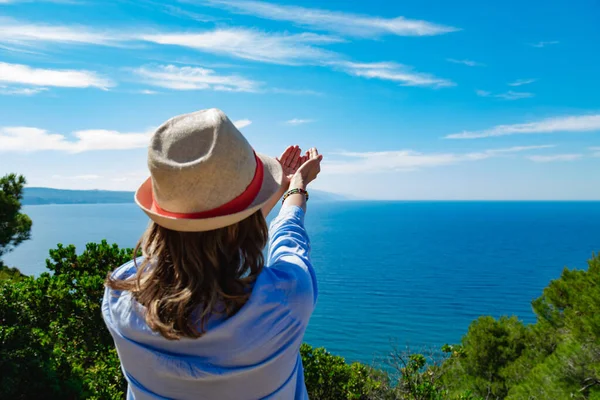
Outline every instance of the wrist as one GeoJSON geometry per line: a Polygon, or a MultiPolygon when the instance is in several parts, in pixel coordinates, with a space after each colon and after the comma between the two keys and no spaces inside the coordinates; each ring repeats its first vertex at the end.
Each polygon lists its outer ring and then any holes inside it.
{"type": "Polygon", "coordinates": [[[302,178],[294,176],[291,179],[288,186],[288,190],[295,189],[301,189],[306,190],[306,185],[303,180],[302,178]]]}
{"type": "MultiPolygon", "coordinates": [[[[305,200],[306,201],[308,201],[309,197],[309,193],[304,189],[298,188],[292,188],[285,192],[283,196],[283,198],[282,203],[286,203],[286,200],[291,197],[300,196],[302,196],[304,201],[302,201],[303,204],[305,200]]],[[[295,197],[298,198],[300,197],[295,197]]]]}
{"type": "Polygon", "coordinates": [[[280,190],[284,192],[288,190],[289,189],[291,180],[290,179],[288,176],[284,175],[281,185],[280,190]]]}

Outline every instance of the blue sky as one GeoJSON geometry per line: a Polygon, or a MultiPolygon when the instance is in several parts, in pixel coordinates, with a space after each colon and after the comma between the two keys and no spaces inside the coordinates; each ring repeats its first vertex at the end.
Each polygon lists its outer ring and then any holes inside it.
{"type": "Polygon", "coordinates": [[[0,0],[0,173],[12,171],[27,175],[30,185],[65,188],[134,190],[147,174],[145,148],[151,131],[172,116],[214,106],[224,110],[260,152],[277,155],[288,145],[317,146],[325,156],[323,171],[314,187],[363,198],[392,199],[600,199],[600,23],[600,5],[595,1],[391,1],[239,1],[235,0],[129,1],[58,0],[52,1],[0,0]]]}

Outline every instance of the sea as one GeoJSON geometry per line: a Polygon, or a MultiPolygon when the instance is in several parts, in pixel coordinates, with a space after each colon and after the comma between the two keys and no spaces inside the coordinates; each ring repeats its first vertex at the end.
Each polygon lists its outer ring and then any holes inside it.
{"type": "MultiPolygon", "coordinates": [[[[321,346],[352,361],[376,363],[395,350],[434,352],[444,343],[458,343],[473,320],[482,315],[514,315],[526,323],[536,322],[530,302],[539,296],[551,280],[559,277],[564,267],[587,269],[587,260],[600,249],[600,202],[386,202],[345,201],[341,202],[309,202],[306,225],[312,244],[312,260],[318,276],[319,299],[304,340],[314,346],[321,346]]],[[[48,251],[59,243],[75,245],[80,252],[87,243],[105,239],[125,247],[133,247],[148,223],[147,217],[133,204],[88,204],[84,205],[45,205],[25,206],[24,210],[33,220],[32,238],[4,258],[6,265],[18,267],[25,274],[38,275],[44,271],[48,251]]]]}

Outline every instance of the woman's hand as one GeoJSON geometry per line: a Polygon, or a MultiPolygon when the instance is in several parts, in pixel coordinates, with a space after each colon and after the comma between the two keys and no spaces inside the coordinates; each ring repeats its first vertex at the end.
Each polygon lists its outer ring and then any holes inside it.
{"type": "Polygon", "coordinates": [[[293,175],[290,180],[290,189],[297,188],[305,189],[307,185],[315,179],[320,171],[320,164],[323,158],[323,156],[319,154],[316,148],[311,148],[304,156],[300,157],[301,166],[300,166],[293,175]]]}
{"type": "Polygon", "coordinates": [[[290,180],[294,175],[303,161],[304,157],[301,156],[301,151],[298,145],[287,147],[279,158],[276,158],[282,166],[283,172],[283,181],[279,191],[272,196],[267,203],[263,206],[262,211],[265,218],[269,214],[274,207],[279,201],[283,195],[289,188],[290,180]]]}
{"type": "Polygon", "coordinates": [[[294,175],[297,171],[303,161],[304,157],[301,156],[301,150],[298,145],[290,146],[285,149],[281,156],[277,159],[280,163],[282,167],[284,175],[284,185],[289,184],[290,180],[294,175]]]}

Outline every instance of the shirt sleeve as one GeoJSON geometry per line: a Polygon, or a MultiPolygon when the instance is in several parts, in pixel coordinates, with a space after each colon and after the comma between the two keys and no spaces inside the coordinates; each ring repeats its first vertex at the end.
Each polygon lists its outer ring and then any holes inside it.
{"type": "Polygon", "coordinates": [[[272,222],[269,231],[270,235],[269,250],[266,265],[282,279],[290,281],[292,290],[290,304],[296,304],[304,309],[300,311],[309,317],[313,310],[317,299],[317,285],[316,276],[310,258],[310,241],[304,226],[304,218],[305,214],[302,208],[295,206],[283,206],[278,215],[272,222]]]}

